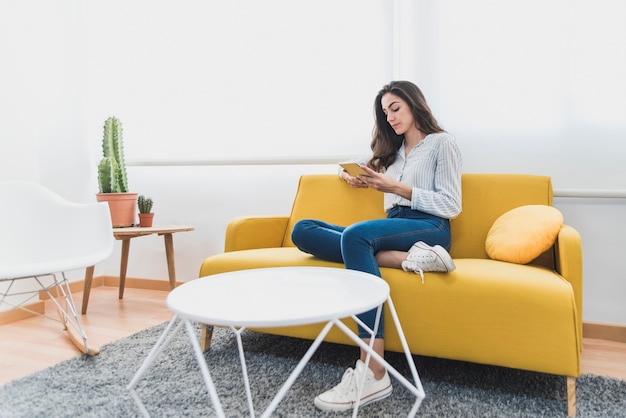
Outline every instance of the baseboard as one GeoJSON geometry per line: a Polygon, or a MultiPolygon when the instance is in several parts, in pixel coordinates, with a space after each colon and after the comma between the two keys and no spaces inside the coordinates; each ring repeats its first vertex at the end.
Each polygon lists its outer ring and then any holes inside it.
{"type": "Polygon", "coordinates": [[[626,343],[626,325],[621,325],[600,323],[588,322],[583,322],[583,338],[589,338],[606,340],[618,342],[626,343]]]}
{"type": "MultiPolygon", "coordinates": [[[[45,314],[45,301],[50,299],[46,292],[42,291],[39,294],[39,300],[34,302],[23,305],[24,308],[35,312],[35,313],[16,308],[0,311],[0,326],[6,324],[33,317],[39,314],[45,314]]],[[[126,289],[130,288],[151,290],[170,291],[169,280],[146,279],[138,278],[126,278],[125,285],[126,289]]],[[[91,289],[103,286],[119,287],[120,277],[108,276],[93,277],[91,289]]],[[[84,292],[84,280],[79,280],[70,283],[70,290],[73,295],[84,292]]],[[[76,303],[80,306],[81,301],[74,297],[76,303]]],[[[177,282],[177,286],[183,283],[177,282]]]]}
{"type": "MultiPolygon", "coordinates": [[[[69,282],[70,290],[73,294],[80,292],[83,292],[84,288],[84,280],[78,280],[80,281],[69,282]]],[[[100,287],[104,285],[104,277],[94,277],[92,281],[92,288],[100,287]]],[[[39,291],[39,299],[43,301],[51,299],[45,291],[39,291]]]]}
{"type": "MultiPolygon", "coordinates": [[[[125,288],[131,288],[152,290],[170,291],[169,281],[167,280],[148,279],[138,278],[126,278],[125,284],[125,288]]],[[[99,276],[93,278],[91,287],[92,289],[103,286],[119,287],[120,280],[119,277],[111,276],[99,276]]],[[[70,289],[73,294],[84,291],[84,280],[79,280],[70,283],[70,289]]],[[[40,300],[48,300],[49,296],[45,292],[41,291],[39,297],[40,300]]],[[[177,282],[177,286],[183,283],[181,282],[177,282]]]]}
{"type": "Polygon", "coordinates": [[[36,316],[36,315],[45,313],[45,301],[39,301],[30,303],[23,305],[24,308],[36,312],[36,313],[29,312],[22,309],[12,308],[14,309],[0,311],[0,325],[3,325],[21,320],[36,316]]]}
{"type": "MultiPolygon", "coordinates": [[[[126,278],[125,283],[125,288],[131,288],[151,290],[169,291],[170,287],[169,280],[146,279],[140,278],[126,278]]],[[[102,286],[119,287],[120,277],[110,276],[102,276],[103,283],[102,286]]],[[[184,282],[177,282],[176,286],[180,285],[184,282]]],[[[92,284],[92,288],[97,287],[92,284]]],[[[81,286],[81,292],[82,290],[82,284],[81,286]]]]}

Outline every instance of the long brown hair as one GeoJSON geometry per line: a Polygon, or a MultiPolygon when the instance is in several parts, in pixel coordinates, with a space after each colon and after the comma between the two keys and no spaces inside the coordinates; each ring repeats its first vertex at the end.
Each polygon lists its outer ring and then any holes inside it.
{"type": "Polygon", "coordinates": [[[373,137],[370,145],[373,153],[372,158],[368,161],[367,165],[371,168],[379,172],[387,168],[395,161],[397,151],[401,146],[404,140],[404,135],[397,135],[387,121],[387,117],[383,111],[381,101],[383,96],[388,93],[394,94],[402,99],[407,103],[413,114],[414,119],[419,130],[427,134],[444,132],[436,120],[431,111],[421,90],[413,83],[409,81],[392,81],[381,89],[375,99],[374,108],[375,123],[373,133],[373,137]]]}

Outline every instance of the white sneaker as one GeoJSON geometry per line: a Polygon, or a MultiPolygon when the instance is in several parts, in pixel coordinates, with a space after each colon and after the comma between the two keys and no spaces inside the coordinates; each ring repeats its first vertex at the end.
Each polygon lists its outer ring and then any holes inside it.
{"type": "Polygon", "coordinates": [[[419,241],[410,248],[408,256],[402,263],[402,269],[405,271],[412,271],[420,275],[424,284],[424,277],[423,273],[431,271],[436,272],[451,272],[456,268],[454,263],[448,252],[444,248],[439,245],[432,247],[421,241],[419,241]]]}
{"type": "Polygon", "coordinates": [[[353,408],[356,401],[360,382],[365,371],[365,378],[359,406],[383,399],[389,396],[392,391],[392,386],[387,371],[382,379],[376,380],[372,371],[359,359],[356,364],[355,369],[349,368],[345,371],[341,381],[337,386],[317,396],[314,401],[316,407],[322,410],[329,411],[345,411],[353,408]]]}

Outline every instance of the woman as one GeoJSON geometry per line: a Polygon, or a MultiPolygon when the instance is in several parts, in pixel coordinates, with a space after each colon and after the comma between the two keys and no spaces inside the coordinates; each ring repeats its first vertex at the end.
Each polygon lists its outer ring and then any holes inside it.
{"type": "MultiPolygon", "coordinates": [[[[344,263],[347,269],[362,271],[381,276],[379,267],[399,268],[421,274],[423,283],[423,271],[452,271],[455,267],[447,251],[451,246],[450,220],[461,212],[461,156],[454,138],[441,128],[432,114],[420,89],[413,83],[406,81],[392,81],[380,91],[375,100],[375,126],[371,143],[372,156],[363,168],[368,174],[355,177],[343,171],[339,174],[350,186],[362,188],[371,187],[384,193],[384,207],[388,218],[360,222],[346,227],[329,224],[318,220],[302,220],[293,227],[292,240],[299,249],[323,259],[344,263]]],[[[392,389],[388,373],[381,364],[372,359],[367,370],[364,364],[366,352],[362,351],[354,369],[348,368],[338,385],[315,398],[315,405],[322,410],[342,411],[351,409],[356,400],[357,384],[365,372],[365,380],[361,400],[362,405],[390,396],[392,389]]],[[[382,320],[372,347],[381,357],[385,354],[382,320]]],[[[373,329],[376,313],[375,309],[358,316],[366,325],[373,329]]],[[[359,326],[359,335],[367,345],[371,336],[359,326]]]]}

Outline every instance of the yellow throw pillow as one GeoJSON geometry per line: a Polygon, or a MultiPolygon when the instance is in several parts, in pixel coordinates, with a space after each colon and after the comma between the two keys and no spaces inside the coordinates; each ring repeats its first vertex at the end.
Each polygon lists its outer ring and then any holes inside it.
{"type": "Polygon", "coordinates": [[[487,235],[485,246],[486,251],[490,258],[497,260],[521,264],[527,264],[547,250],[553,245],[560,229],[563,224],[563,217],[560,211],[551,206],[543,205],[528,205],[513,209],[503,214],[494,222],[487,235]]]}

